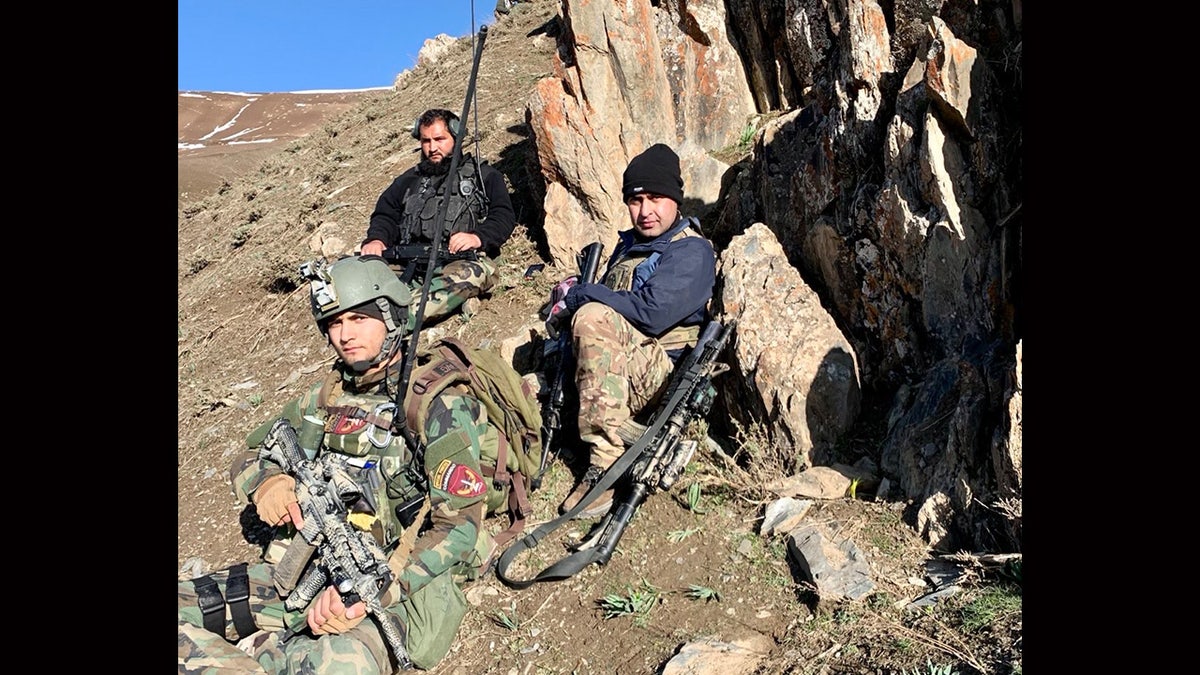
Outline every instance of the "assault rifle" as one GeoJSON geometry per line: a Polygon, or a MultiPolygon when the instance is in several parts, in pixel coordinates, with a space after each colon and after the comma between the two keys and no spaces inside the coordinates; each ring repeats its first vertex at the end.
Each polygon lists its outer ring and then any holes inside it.
{"type": "Polygon", "coordinates": [[[410,282],[418,271],[422,271],[430,264],[437,266],[456,260],[478,260],[478,252],[474,249],[451,253],[447,247],[428,244],[396,244],[386,248],[381,255],[388,263],[404,267],[401,278],[405,283],[410,282]]]}
{"type": "MultiPolygon", "coordinates": [[[[401,670],[409,670],[412,665],[405,647],[406,630],[398,618],[383,609],[382,599],[394,580],[386,556],[370,532],[355,528],[348,520],[351,506],[364,502],[374,512],[373,495],[352,472],[378,477],[378,472],[372,463],[335,453],[318,453],[314,459],[307,459],[292,425],[284,418],[275,422],[260,448],[259,457],[279,464],[296,482],[296,494],[303,516],[304,526],[274,569],[274,582],[280,594],[286,596],[285,607],[289,612],[305,608],[329,583],[336,587],[346,607],[362,600],[380,628],[401,670]],[[307,567],[304,576],[296,580],[307,567]]],[[[282,640],[289,640],[296,632],[290,627],[282,640]]]]}
{"type": "Polygon", "coordinates": [[[520,589],[540,581],[560,580],[572,576],[592,562],[606,564],[636,511],[651,493],[672,488],[696,449],[694,442],[681,442],[680,434],[691,422],[708,414],[715,399],[712,378],[728,370],[728,366],[716,361],[724,349],[736,322],[724,325],[713,319],[702,330],[696,345],[676,368],[663,399],[638,439],[600,479],[575,507],[516,542],[501,555],[496,566],[497,577],[510,586],[520,589]],[[520,581],[508,578],[504,572],[520,552],[537,546],[542,539],[593,501],[600,494],[625,477],[627,483],[614,501],[614,506],[592,531],[596,534],[576,547],[575,552],[546,568],[534,578],[520,581]]]}
{"type": "MultiPolygon", "coordinates": [[[[548,392],[543,399],[541,412],[543,421],[542,436],[542,450],[538,471],[531,481],[531,491],[540,487],[552,451],[551,446],[562,427],[561,414],[565,398],[565,389],[567,378],[572,374],[574,361],[571,352],[571,336],[569,330],[560,330],[554,345],[553,354],[548,370],[552,373],[552,382],[548,392]]],[[[602,246],[599,241],[586,245],[575,258],[580,270],[578,283],[594,283],[599,265],[602,246]]],[[[557,455],[557,447],[552,452],[557,455]]]]}

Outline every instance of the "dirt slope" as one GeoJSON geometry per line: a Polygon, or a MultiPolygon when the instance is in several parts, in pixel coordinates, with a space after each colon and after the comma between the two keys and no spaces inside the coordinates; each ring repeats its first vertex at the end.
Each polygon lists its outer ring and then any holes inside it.
{"type": "Polygon", "coordinates": [[[215,191],[225,182],[254,169],[265,159],[278,152],[289,143],[319,129],[324,122],[357,106],[369,92],[357,91],[322,93],[241,93],[180,91],[178,95],[179,199],[182,203],[215,191]]]}
{"type": "MultiPolygon", "coordinates": [[[[755,673],[929,673],[927,663],[951,665],[957,672],[1020,673],[1022,658],[1020,596],[983,624],[970,620],[999,585],[991,574],[987,583],[965,583],[965,590],[930,612],[905,612],[900,605],[931,590],[920,585],[929,552],[907,523],[909,505],[847,498],[818,502],[807,517],[853,539],[868,558],[878,590],[864,602],[845,604],[819,603],[788,559],[786,538],[758,535],[764,505],[774,497],[760,488],[771,468],[750,465],[757,439],[752,429],[738,439],[721,439],[725,454],[702,449],[674,492],[653,495],[636,516],[609,565],[586,570],[572,579],[514,591],[491,577],[472,583],[467,592],[474,606],[450,655],[434,673],[657,673],[683,643],[711,636],[729,641],[764,634],[773,644],[755,673]],[[636,596],[654,599],[641,616],[613,615],[603,599],[636,596]],[[689,505],[685,496],[691,484],[700,486],[700,502],[689,505]],[[717,595],[705,601],[697,589],[712,589],[717,595]]],[[[392,178],[416,161],[415,143],[407,134],[413,119],[426,107],[462,108],[473,50],[468,36],[441,61],[413,72],[395,91],[363,92],[299,126],[264,115],[261,133],[284,138],[289,128],[299,135],[268,151],[255,145],[227,146],[202,163],[181,153],[178,234],[178,568],[185,576],[258,557],[263,531],[233,497],[228,484],[229,462],[252,427],[271,419],[329,366],[328,350],[310,319],[305,288],[296,286],[297,265],[314,256],[313,241],[340,239],[350,248],[361,238],[375,199],[392,178]]],[[[537,312],[553,282],[571,271],[551,269],[529,281],[521,276],[528,264],[539,262],[536,218],[538,185],[531,181],[531,150],[524,122],[524,103],[538,78],[550,75],[554,40],[547,35],[557,2],[523,2],[488,32],[469,127],[479,140],[468,147],[505,173],[518,210],[519,228],[506,248],[501,287],[470,319],[454,318],[439,328],[472,344],[490,344],[538,325],[537,312]]],[[[580,462],[569,454],[557,462],[535,499],[535,522],[550,518],[571,484],[570,466],[580,462]]],[[[562,539],[546,540],[514,574],[528,576],[565,553],[562,539]]],[[[562,529],[562,538],[583,534],[578,527],[562,529]]],[[[183,143],[185,120],[181,102],[180,137],[183,143]]]]}

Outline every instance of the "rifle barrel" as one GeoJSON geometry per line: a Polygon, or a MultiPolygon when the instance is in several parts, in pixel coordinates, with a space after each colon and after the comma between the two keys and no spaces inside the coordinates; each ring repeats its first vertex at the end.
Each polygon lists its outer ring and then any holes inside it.
{"type": "Polygon", "coordinates": [[[648,495],[648,487],[641,482],[634,482],[631,487],[629,496],[618,503],[613,511],[611,519],[603,534],[594,560],[600,565],[605,565],[610,559],[617,544],[638,508],[648,495]]]}

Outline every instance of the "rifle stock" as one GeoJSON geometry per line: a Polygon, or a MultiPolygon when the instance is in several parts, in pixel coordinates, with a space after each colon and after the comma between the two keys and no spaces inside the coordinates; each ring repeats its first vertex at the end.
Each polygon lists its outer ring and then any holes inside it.
{"type": "MultiPolygon", "coordinates": [[[[565,399],[566,379],[571,368],[572,359],[568,358],[571,348],[571,337],[569,331],[563,329],[558,335],[556,349],[557,356],[552,385],[543,403],[542,416],[543,420],[542,439],[542,450],[538,471],[531,481],[531,490],[539,489],[546,470],[555,438],[562,427],[561,414],[565,399]]],[[[587,244],[576,257],[579,268],[579,283],[594,283],[597,275],[603,246],[598,241],[587,244]]],[[[557,449],[553,449],[553,454],[557,454],[557,449]]]]}

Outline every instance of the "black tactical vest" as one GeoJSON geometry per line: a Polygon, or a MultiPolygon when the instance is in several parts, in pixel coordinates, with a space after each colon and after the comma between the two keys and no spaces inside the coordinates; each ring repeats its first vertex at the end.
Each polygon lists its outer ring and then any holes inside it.
{"type": "Polygon", "coordinates": [[[463,156],[459,167],[457,180],[450,180],[450,175],[436,176],[423,176],[418,174],[406,190],[404,198],[401,243],[432,242],[438,224],[437,220],[444,200],[450,201],[446,213],[446,224],[443,230],[443,238],[455,232],[472,232],[487,216],[488,201],[484,189],[479,167],[472,155],[468,153],[463,156]],[[447,184],[451,187],[447,196],[447,184]]]}

